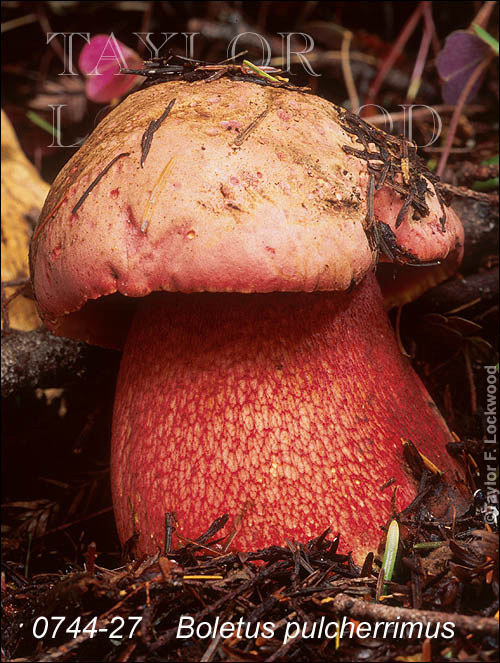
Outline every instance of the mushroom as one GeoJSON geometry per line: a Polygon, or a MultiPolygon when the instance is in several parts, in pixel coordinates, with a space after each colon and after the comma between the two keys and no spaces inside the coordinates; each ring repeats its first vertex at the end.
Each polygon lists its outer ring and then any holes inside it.
{"type": "Polygon", "coordinates": [[[417,265],[446,259],[456,267],[462,254],[463,228],[452,210],[444,207],[430,179],[411,152],[407,162],[401,143],[323,99],[293,89],[222,79],[207,83],[180,81],[158,84],[129,96],[103,121],[58,175],[48,197],[31,246],[32,276],[40,313],[52,332],[111,347],[124,347],[115,400],[111,457],[111,477],[117,528],[123,543],[135,535],[137,553],[152,552],[165,545],[165,514],[174,512],[181,540],[198,538],[222,513],[231,516],[222,532],[240,550],[317,536],[329,527],[343,534],[357,559],[377,546],[381,527],[391,514],[391,497],[399,509],[409,504],[416,494],[416,483],[403,457],[403,441],[410,441],[447,475],[450,487],[458,475],[445,447],[452,437],[434,403],[397,345],[373,271],[382,249],[396,261],[417,265]],[[383,145],[388,159],[369,156],[383,145]]]}

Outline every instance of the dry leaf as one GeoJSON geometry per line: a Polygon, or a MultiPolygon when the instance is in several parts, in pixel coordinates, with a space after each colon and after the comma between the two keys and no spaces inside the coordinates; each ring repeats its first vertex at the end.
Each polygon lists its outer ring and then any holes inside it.
{"type": "MultiPolygon", "coordinates": [[[[36,170],[22,151],[10,121],[2,109],[1,150],[1,163],[2,167],[1,186],[2,205],[1,210],[2,255],[1,264],[1,274],[2,282],[29,276],[28,259],[29,242],[32,232],[32,227],[26,215],[34,214],[38,215],[43,205],[49,186],[41,179],[36,170]]],[[[19,296],[10,304],[8,310],[11,327],[22,330],[36,329],[40,324],[35,305],[31,299],[19,296]]],[[[6,297],[12,295],[16,288],[6,288],[6,297]]]]}

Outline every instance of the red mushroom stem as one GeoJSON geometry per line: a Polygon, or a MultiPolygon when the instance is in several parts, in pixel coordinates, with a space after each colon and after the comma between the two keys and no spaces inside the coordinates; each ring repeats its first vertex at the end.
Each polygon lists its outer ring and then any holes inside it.
{"type": "Polygon", "coordinates": [[[451,468],[445,447],[451,435],[422,383],[399,352],[373,273],[350,293],[192,294],[153,294],[140,305],[126,343],[118,383],[113,424],[112,485],[119,535],[123,542],[138,533],[138,550],[151,552],[164,547],[166,513],[175,511],[180,535],[193,539],[202,534],[215,518],[227,512],[231,516],[223,534],[229,534],[236,523],[241,523],[233,545],[240,550],[285,543],[285,537],[303,541],[329,528],[341,532],[358,560],[369,550],[376,550],[384,523],[391,514],[391,494],[397,485],[397,505],[404,508],[415,496],[415,483],[402,460],[402,439],[410,440],[441,469],[451,468]],[[390,487],[382,491],[382,484],[395,479],[390,487]]]}

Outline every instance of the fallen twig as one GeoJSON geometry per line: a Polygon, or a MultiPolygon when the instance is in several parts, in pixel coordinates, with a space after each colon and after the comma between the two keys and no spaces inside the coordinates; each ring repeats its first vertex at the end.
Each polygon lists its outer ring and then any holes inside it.
{"type": "Polygon", "coordinates": [[[473,308],[476,312],[478,307],[485,308],[498,301],[499,291],[499,272],[498,267],[493,269],[477,273],[461,278],[454,278],[431,289],[411,305],[413,311],[420,313],[431,313],[454,314],[473,308]]]}
{"type": "Polygon", "coordinates": [[[487,617],[482,617],[432,611],[411,609],[385,605],[378,603],[371,603],[361,599],[354,598],[342,593],[332,598],[330,605],[337,612],[347,613],[351,617],[358,618],[370,618],[382,621],[395,621],[399,620],[417,622],[425,625],[437,622],[450,622],[458,629],[470,633],[478,633],[490,635],[497,635],[499,627],[498,619],[487,617]]]}
{"type": "Polygon", "coordinates": [[[14,331],[2,335],[1,377],[2,383],[2,397],[7,397],[28,388],[36,388],[63,387],[92,373],[101,372],[106,358],[111,362],[118,358],[118,353],[94,347],[69,339],[55,336],[43,328],[28,332],[14,331]]]}
{"type": "Polygon", "coordinates": [[[464,197],[494,205],[498,205],[499,199],[498,193],[486,193],[473,190],[464,186],[456,186],[443,182],[439,182],[437,186],[440,190],[454,196],[464,197]]]}

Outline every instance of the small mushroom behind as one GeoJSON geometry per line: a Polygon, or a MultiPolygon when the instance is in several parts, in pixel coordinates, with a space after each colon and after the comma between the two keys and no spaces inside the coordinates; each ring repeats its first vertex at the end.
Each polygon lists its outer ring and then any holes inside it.
{"type": "Polygon", "coordinates": [[[399,198],[388,183],[397,183],[399,163],[387,182],[388,201],[376,203],[371,170],[352,150],[374,149],[353,133],[345,111],[313,95],[240,81],[220,80],[207,83],[175,82],[157,85],[132,95],[107,116],[55,180],[30,251],[33,279],[40,312],[53,332],[124,349],[115,401],[111,467],[114,506],[119,534],[123,543],[136,534],[138,554],[164,548],[166,513],[176,513],[178,535],[194,540],[225,512],[231,516],[223,532],[241,550],[316,536],[329,527],[341,533],[357,559],[377,546],[384,523],[390,515],[393,490],[397,509],[408,505],[416,494],[416,482],[403,457],[403,441],[410,441],[446,473],[448,489],[442,495],[441,511],[450,510],[452,498],[460,511],[459,475],[444,446],[453,438],[424,387],[398,349],[373,272],[380,251],[394,234],[396,245],[417,261],[433,262],[462,249],[461,223],[440,204],[431,182],[418,171],[418,199],[400,223],[386,210],[399,198]],[[420,240],[408,248],[405,233],[420,240]]]}

